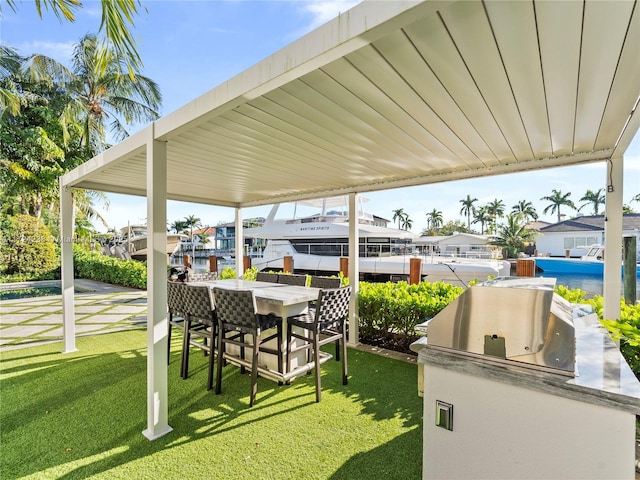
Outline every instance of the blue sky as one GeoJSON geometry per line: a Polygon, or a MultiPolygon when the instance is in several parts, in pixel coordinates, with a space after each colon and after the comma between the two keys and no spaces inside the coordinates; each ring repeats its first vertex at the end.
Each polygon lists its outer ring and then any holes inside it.
{"type": "MultiPolygon", "coordinates": [[[[169,113],[256,63],[357,3],[353,1],[303,1],[192,1],[148,0],[144,2],[146,9],[135,20],[134,34],[144,65],[143,74],[159,83],[163,96],[162,114],[169,113]]],[[[597,164],[551,169],[363,194],[369,201],[365,206],[369,212],[391,220],[395,209],[403,208],[413,221],[413,231],[418,233],[426,227],[426,213],[436,209],[442,211],[445,220],[466,220],[460,215],[461,201],[468,194],[478,199],[477,206],[498,198],[504,202],[508,210],[520,200],[532,201],[543,221],[556,222],[556,215],[543,215],[542,211],[549,204],[540,200],[554,189],[572,193],[572,199],[576,204],[588,189],[595,190],[606,186],[606,169],[604,164],[597,164]]],[[[37,16],[34,1],[19,2],[15,14],[4,3],[0,23],[0,41],[16,48],[24,55],[35,53],[45,54],[67,64],[75,44],[84,34],[97,32],[100,21],[100,3],[94,0],[84,0],[84,7],[76,15],[76,23],[60,23],[52,13],[44,11],[43,20],[37,16]]],[[[102,212],[110,227],[121,228],[130,223],[144,222],[146,215],[146,199],[109,193],[110,207],[102,212]]],[[[192,214],[199,217],[205,226],[234,220],[234,209],[169,201],[167,215],[169,223],[192,214]]],[[[625,156],[624,202],[628,204],[631,198],[640,192],[640,134],[636,136],[625,156]]],[[[244,210],[244,217],[266,216],[270,207],[257,207],[244,210]]],[[[629,204],[640,212],[640,203],[629,204]]],[[[591,213],[587,206],[582,213],[591,213]]],[[[290,206],[280,211],[292,211],[290,206]]],[[[103,232],[104,227],[96,225],[103,232]]]]}

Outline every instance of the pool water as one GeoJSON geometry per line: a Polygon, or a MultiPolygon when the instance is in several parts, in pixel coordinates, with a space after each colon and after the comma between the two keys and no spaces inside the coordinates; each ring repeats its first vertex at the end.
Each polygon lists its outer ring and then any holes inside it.
{"type": "MultiPolygon", "coordinates": [[[[0,301],[5,300],[10,300],[26,298],[61,295],[61,286],[52,285],[50,286],[24,287],[13,289],[8,289],[0,290],[0,301]]],[[[86,290],[76,288],[74,293],[80,293],[86,290]]]]}
{"type": "Polygon", "coordinates": [[[15,299],[37,297],[44,296],[61,295],[61,288],[58,286],[44,286],[42,287],[30,287],[11,290],[4,290],[0,291],[0,300],[11,300],[15,299]]]}

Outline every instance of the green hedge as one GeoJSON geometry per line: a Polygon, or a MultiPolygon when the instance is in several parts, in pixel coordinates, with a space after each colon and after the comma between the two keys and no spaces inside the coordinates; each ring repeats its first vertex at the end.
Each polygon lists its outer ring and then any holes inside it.
{"type": "Polygon", "coordinates": [[[400,334],[406,337],[408,343],[416,338],[415,326],[434,316],[462,293],[465,289],[442,282],[424,282],[413,285],[403,282],[372,283],[360,282],[358,299],[359,305],[360,327],[360,333],[363,338],[389,337],[400,334]]]}
{"type": "Polygon", "coordinates": [[[147,271],[146,262],[141,262],[133,260],[123,260],[106,256],[102,254],[94,252],[88,252],[79,247],[74,244],[74,274],[76,278],[82,278],[95,280],[113,284],[142,289],[147,289],[147,271]]]}

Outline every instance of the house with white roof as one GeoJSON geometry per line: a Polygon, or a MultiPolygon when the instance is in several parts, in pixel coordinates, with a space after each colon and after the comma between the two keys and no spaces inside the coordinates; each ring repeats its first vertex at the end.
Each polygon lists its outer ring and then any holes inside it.
{"type": "Polygon", "coordinates": [[[470,258],[491,258],[493,251],[500,248],[491,245],[491,241],[495,238],[489,235],[482,235],[467,233],[455,232],[451,235],[443,236],[424,236],[417,239],[413,243],[418,246],[420,251],[426,254],[433,254],[449,256],[460,256],[470,258]]]}
{"type": "MultiPolygon", "coordinates": [[[[593,215],[591,216],[583,216],[566,220],[539,229],[540,235],[536,237],[536,248],[538,255],[561,256],[579,257],[587,253],[586,247],[596,244],[604,244],[605,215],[593,215]]],[[[640,248],[640,213],[623,214],[623,237],[635,235],[637,248],[640,248]]]]}

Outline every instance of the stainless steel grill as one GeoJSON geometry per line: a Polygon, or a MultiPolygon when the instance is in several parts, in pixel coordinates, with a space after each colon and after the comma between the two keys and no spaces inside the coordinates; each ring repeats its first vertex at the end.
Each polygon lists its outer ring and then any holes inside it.
{"type": "Polygon", "coordinates": [[[418,327],[426,328],[428,347],[447,349],[487,360],[510,363],[570,376],[575,375],[575,332],[573,322],[574,315],[581,315],[574,306],[553,292],[555,278],[527,278],[505,277],[479,284],[470,288],[433,318],[418,327]]]}

